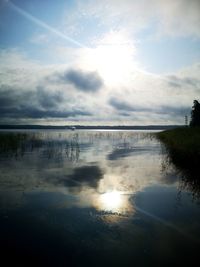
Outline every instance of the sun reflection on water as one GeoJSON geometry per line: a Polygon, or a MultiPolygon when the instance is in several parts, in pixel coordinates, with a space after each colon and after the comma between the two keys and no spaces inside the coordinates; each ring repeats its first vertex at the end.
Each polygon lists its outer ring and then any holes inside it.
{"type": "Polygon", "coordinates": [[[116,191],[112,191],[101,194],[99,198],[99,209],[110,212],[124,213],[126,212],[128,207],[128,203],[127,199],[125,195],[123,195],[123,192],[118,191],[114,190],[116,191]]]}
{"type": "Polygon", "coordinates": [[[123,203],[121,193],[117,191],[111,191],[113,192],[108,192],[101,195],[100,199],[102,204],[102,208],[103,206],[105,210],[113,210],[111,211],[118,209],[122,206],[122,201],[123,203]]]}

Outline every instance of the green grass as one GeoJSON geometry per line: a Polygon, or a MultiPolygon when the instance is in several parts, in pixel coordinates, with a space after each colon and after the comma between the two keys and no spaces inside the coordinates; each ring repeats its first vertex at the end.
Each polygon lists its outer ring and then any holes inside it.
{"type": "Polygon", "coordinates": [[[173,163],[174,163],[182,167],[189,168],[195,168],[200,167],[200,127],[196,127],[192,128],[188,127],[183,127],[185,128],[178,128],[161,132],[157,134],[157,136],[165,145],[168,151],[173,163]]]}

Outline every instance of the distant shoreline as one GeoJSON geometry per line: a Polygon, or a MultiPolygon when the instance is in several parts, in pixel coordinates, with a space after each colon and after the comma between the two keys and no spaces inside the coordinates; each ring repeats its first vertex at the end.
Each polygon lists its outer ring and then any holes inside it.
{"type": "Polygon", "coordinates": [[[44,125],[0,125],[0,130],[2,129],[6,130],[15,129],[51,129],[66,130],[70,130],[73,128],[79,130],[79,129],[92,130],[137,130],[165,130],[172,129],[184,126],[182,125],[153,125],[139,126],[141,125],[135,126],[120,126],[122,125],[114,126],[92,126],[72,125],[60,126],[44,125]]]}

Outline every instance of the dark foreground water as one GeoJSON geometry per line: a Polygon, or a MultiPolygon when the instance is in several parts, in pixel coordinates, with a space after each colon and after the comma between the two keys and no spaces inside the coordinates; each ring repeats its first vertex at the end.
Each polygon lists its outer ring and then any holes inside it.
{"type": "Polygon", "coordinates": [[[164,148],[150,133],[131,131],[32,131],[24,132],[0,132],[0,249],[2,266],[9,266],[12,261],[12,266],[183,266],[194,266],[195,260],[199,261],[200,237],[200,205],[199,188],[191,178],[183,175],[180,170],[170,164],[164,148]]]}

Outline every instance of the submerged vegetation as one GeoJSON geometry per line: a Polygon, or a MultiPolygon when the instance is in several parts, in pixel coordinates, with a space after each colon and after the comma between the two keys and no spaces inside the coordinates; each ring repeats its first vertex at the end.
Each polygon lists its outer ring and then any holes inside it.
{"type": "Polygon", "coordinates": [[[27,134],[23,133],[1,133],[0,136],[0,154],[13,154],[17,155],[19,151],[19,147],[20,148],[20,152],[22,153],[25,142],[27,139],[27,134]]]}
{"type": "Polygon", "coordinates": [[[32,153],[37,150],[40,151],[40,156],[44,155],[48,158],[56,159],[56,158],[60,157],[60,158],[64,157],[71,161],[76,161],[79,156],[80,149],[79,148],[78,136],[75,134],[70,135],[66,140],[61,138],[61,134],[57,140],[49,137],[48,134],[37,132],[39,133],[26,133],[18,132],[20,133],[12,132],[0,132],[0,157],[12,157],[19,158],[24,156],[25,154],[32,153]]]}

